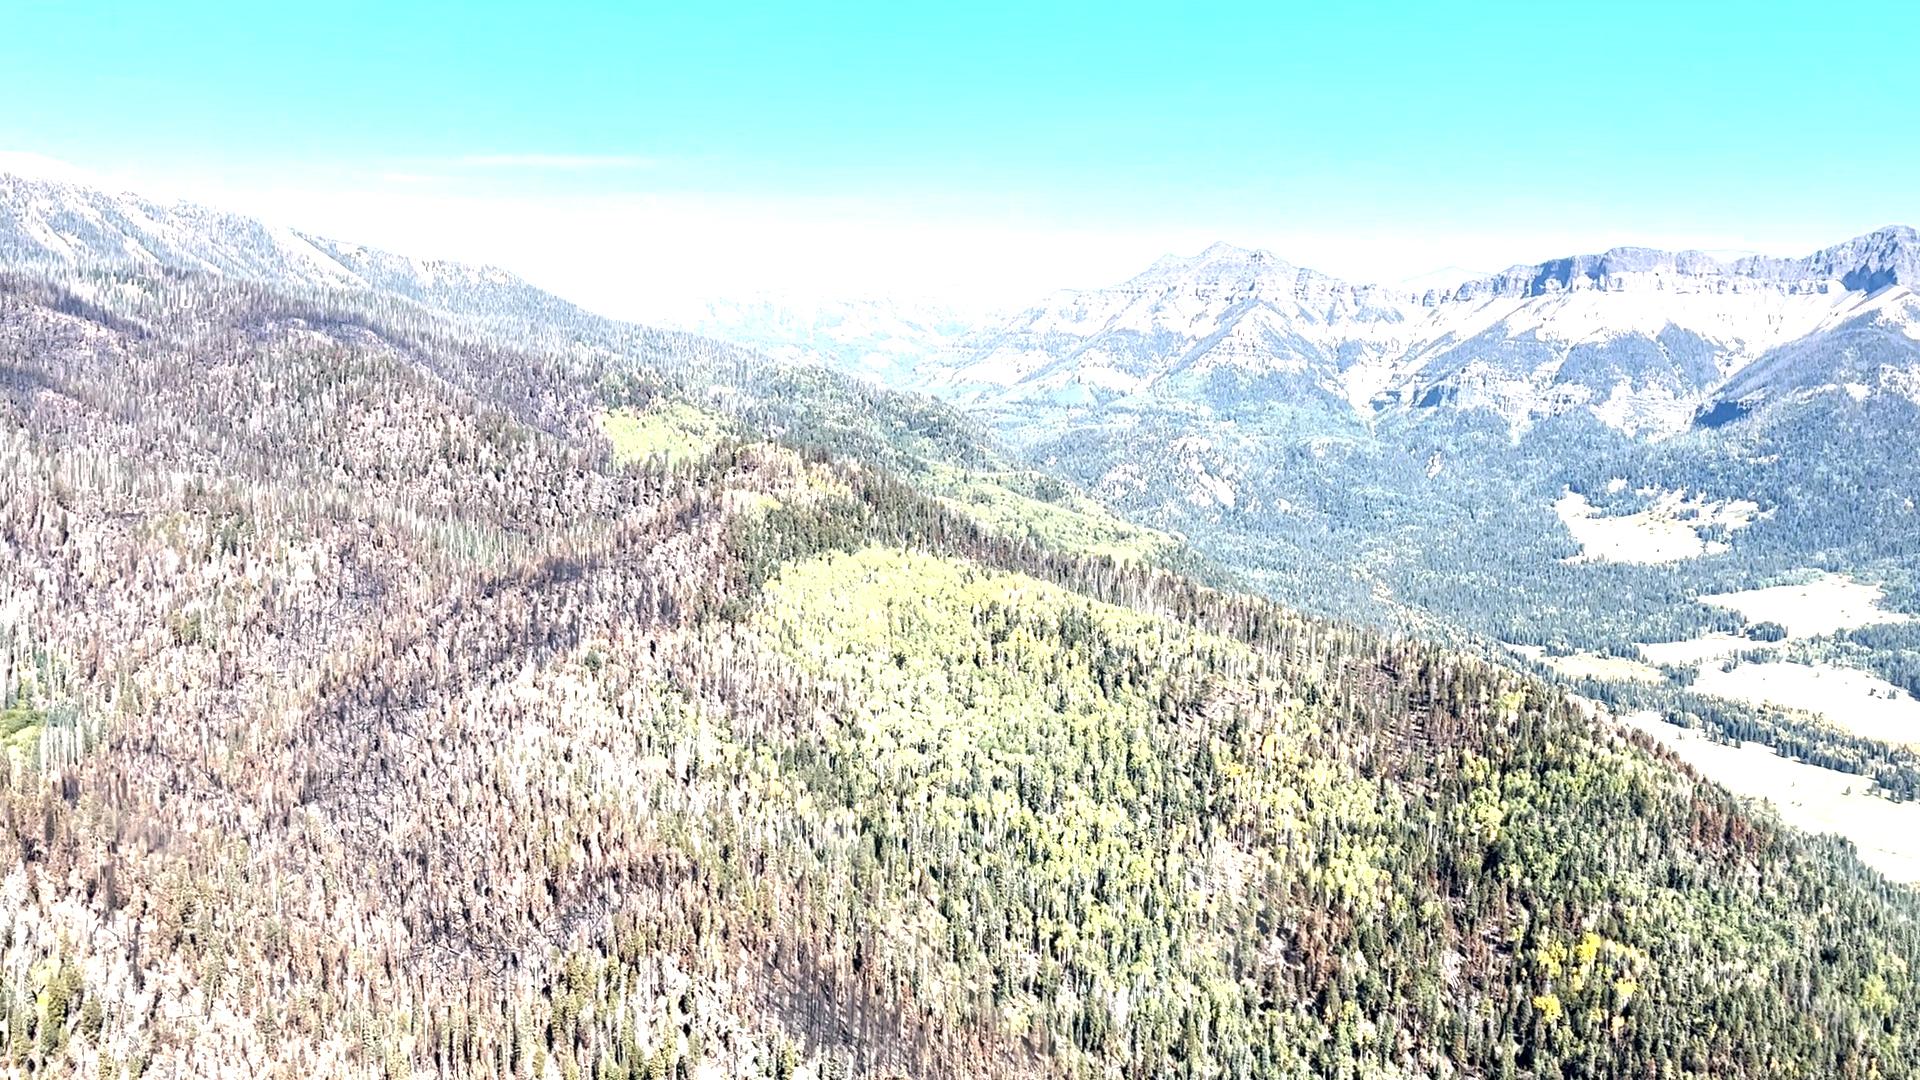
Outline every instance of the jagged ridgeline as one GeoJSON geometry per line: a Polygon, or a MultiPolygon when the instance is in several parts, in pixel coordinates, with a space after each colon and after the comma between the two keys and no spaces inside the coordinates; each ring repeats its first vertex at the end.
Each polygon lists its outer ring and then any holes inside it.
{"type": "Polygon", "coordinates": [[[1174,541],[1128,525],[1058,483],[1010,469],[947,410],[673,335],[523,337],[382,294],[308,289],[292,296],[229,278],[126,272],[0,279],[0,816],[0,1071],[34,1075],[639,1077],[1910,1076],[1920,1067],[1920,904],[1859,865],[1842,843],[1793,833],[1524,677],[1436,648],[1303,617],[1181,576],[1174,541]]]}

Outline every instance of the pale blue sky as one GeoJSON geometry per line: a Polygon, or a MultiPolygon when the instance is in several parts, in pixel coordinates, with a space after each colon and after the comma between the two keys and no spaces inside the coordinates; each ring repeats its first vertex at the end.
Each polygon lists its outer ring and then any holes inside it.
{"type": "Polygon", "coordinates": [[[1920,221],[1920,139],[1914,138],[1920,16],[1909,4],[1508,4],[966,6],[943,12],[908,4],[760,9],[742,4],[328,4],[94,3],[12,0],[0,63],[0,150],[40,152],[132,184],[222,201],[357,240],[503,262],[604,306],[641,314],[666,295],[791,288],[851,292],[892,288],[1003,302],[1030,291],[1123,278],[1161,253],[1227,238],[1350,277],[1396,280],[1451,261],[1482,268],[1626,242],[1798,251],[1894,221],[1920,221]]]}

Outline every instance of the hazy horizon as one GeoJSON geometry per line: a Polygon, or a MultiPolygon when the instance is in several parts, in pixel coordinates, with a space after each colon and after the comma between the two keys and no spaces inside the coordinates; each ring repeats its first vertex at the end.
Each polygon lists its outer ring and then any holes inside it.
{"type": "MultiPolygon", "coordinates": [[[[666,286],[651,294],[643,289],[627,294],[566,270],[578,249],[530,237],[525,245],[470,243],[499,237],[474,233],[481,219],[496,221],[509,211],[483,203],[462,206],[448,197],[417,194],[399,198],[287,189],[240,190],[204,188],[83,167],[31,151],[0,149],[0,171],[83,184],[166,202],[185,202],[254,215],[269,223],[417,258],[441,258],[498,266],[601,313],[624,318],[673,322],[693,319],[706,304],[772,302],[800,306],[838,302],[892,301],[981,317],[1017,308],[1062,291],[1113,285],[1141,273],[1161,257],[1192,258],[1216,243],[1267,251],[1294,264],[1359,283],[1410,288],[1443,287],[1513,267],[1627,246],[1701,252],[1725,260],[1747,255],[1799,256],[1903,221],[1891,221],[1824,238],[1792,242],[1684,240],[1662,243],[1625,235],[1583,243],[1577,236],[1517,257],[1488,252],[1471,267],[1452,262],[1407,270],[1412,264],[1381,262],[1379,271],[1338,271],[1339,257],[1316,260],[1277,244],[1196,233],[1169,238],[1182,246],[1154,249],[1152,238],[1110,237],[1095,251],[1056,261],[1079,269],[1049,281],[1025,259],[1026,273],[996,279],[997,288],[974,292],[962,286],[903,288],[802,280],[759,280],[743,275],[748,284],[692,293],[666,286]],[[444,221],[416,212],[455,209],[444,221]]],[[[627,206],[630,224],[641,228],[651,210],[627,206]]],[[[665,263],[630,268],[639,277],[673,270],[665,263]]],[[[532,221],[564,209],[529,207],[522,212],[532,221]]],[[[572,207],[579,214],[605,212],[598,203],[572,207]]],[[[1038,250],[1047,245],[1028,237],[1038,250]]]]}
{"type": "Polygon", "coordinates": [[[1632,19],[1483,6],[1467,12],[1405,6],[1318,13],[1214,9],[1155,26],[1107,10],[981,10],[964,19],[892,10],[644,12],[575,4],[534,19],[483,5],[454,20],[388,10],[321,22],[290,13],[234,19],[218,4],[153,11],[32,6],[13,15],[20,38],[47,43],[1,71],[0,148],[47,156],[145,193],[172,195],[407,254],[493,263],[611,315],[657,319],[709,299],[762,297],[931,299],[976,312],[1126,279],[1165,254],[1190,254],[1222,240],[1347,279],[1392,284],[1458,265],[1480,272],[1623,245],[1797,255],[1911,218],[1920,200],[1920,151],[1892,136],[1905,123],[1901,76],[1861,43],[1899,40],[1911,10],[1875,4],[1836,10],[1651,11],[1632,19]],[[164,50],[167,78],[140,61],[164,50]]]}

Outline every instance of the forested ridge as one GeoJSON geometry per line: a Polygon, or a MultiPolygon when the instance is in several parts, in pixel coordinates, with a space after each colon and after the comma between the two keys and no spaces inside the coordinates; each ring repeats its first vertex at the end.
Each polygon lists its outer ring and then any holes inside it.
{"type": "Polygon", "coordinates": [[[1168,538],[1118,522],[1070,490],[1014,470],[948,409],[679,337],[523,340],[378,294],[298,295],[196,275],[0,278],[0,853],[0,1068],[23,1075],[662,1077],[1038,1076],[1901,1077],[1920,1071],[1920,900],[1861,867],[1842,842],[1793,833],[1530,677],[1443,647],[1312,617],[1194,581],[1168,538]]]}
{"type": "MultiPolygon", "coordinates": [[[[1913,693],[1916,662],[1895,621],[1915,615],[1917,460],[1908,449],[1918,407],[1902,397],[1854,397],[1833,388],[1776,403],[1739,424],[1651,441],[1631,437],[1577,413],[1551,417],[1518,434],[1484,411],[1421,410],[1368,425],[1311,415],[1285,400],[1248,395],[1230,422],[1175,408],[1135,405],[1098,410],[1000,411],[989,418],[1037,459],[1112,501],[1130,519],[1181,536],[1211,562],[1229,568],[1250,586],[1324,616],[1415,630],[1462,646],[1512,654],[1500,642],[1559,656],[1581,653],[1640,660],[1645,646],[1729,633],[1763,643],[1780,632],[1709,601],[1714,594],[1798,582],[1821,572],[1882,588],[1888,623],[1793,648],[1796,655],[1870,670],[1913,693]],[[1683,495],[1703,506],[1751,500],[1753,518],[1739,528],[1685,517],[1703,546],[1697,556],[1661,561],[1589,557],[1556,512],[1556,502],[1575,493],[1604,518],[1622,517],[1683,495]],[[1233,494],[1222,503],[1196,476],[1233,494]]],[[[1909,747],[1853,736],[1840,716],[1817,716],[1693,693],[1693,665],[1643,669],[1652,678],[1636,682],[1576,680],[1538,663],[1537,673],[1619,706],[1646,709],[1725,741],[1755,740],[1797,760],[1857,773],[1882,795],[1910,800],[1920,788],[1920,765],[1909,747]]]]}

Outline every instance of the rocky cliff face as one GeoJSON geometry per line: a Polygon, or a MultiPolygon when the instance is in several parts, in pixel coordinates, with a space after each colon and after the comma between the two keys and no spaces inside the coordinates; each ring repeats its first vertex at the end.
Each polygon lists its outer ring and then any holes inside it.
{"type": "Polygon", "coordinates": [[[1848,291],[1873,292],[1897,284],[1912,288],[1920,281],[1920,233],[1910,226],[1890,226],[1798,259],[1747,258],[1733,264],[1731,270],[1739,276],[1776,282],[1838,282],[1848,291]]]}

